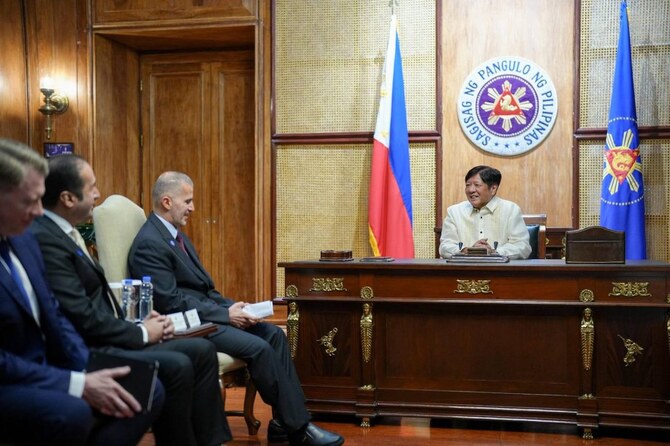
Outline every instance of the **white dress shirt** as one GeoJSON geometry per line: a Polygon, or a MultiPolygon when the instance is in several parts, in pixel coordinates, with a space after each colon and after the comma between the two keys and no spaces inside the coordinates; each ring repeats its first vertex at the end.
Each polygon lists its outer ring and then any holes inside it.
{"type": "Polygon", "coordinates": [[[447,258],[460,251],[459,244],[463,247],[472,247],[479,239],[487,239],[491,247],[497,242],[496,250],[499,254],[507,256],[511,259],[526,259],[530,254],[529,234],[523,219],[520,207],[513,202],[495,196],[484,206],[478,210],[473,207],[468,200],[449,207],[443,225],[439,249],[440,257],[447,258]]]}

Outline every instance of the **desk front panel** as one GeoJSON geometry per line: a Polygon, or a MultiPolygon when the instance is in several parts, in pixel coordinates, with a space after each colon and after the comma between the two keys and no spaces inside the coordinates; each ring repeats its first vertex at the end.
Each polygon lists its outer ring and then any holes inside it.
{"type": "Polygon", "coordinates": [[[311,411],[350,413],[365,419],[380,415],[405,415],[570,422],[586,428],[608,425],[670,428],[670,332],[667,264],[646,262],[622,266],[567,266],[559,261],[533,261],[496,265],[450,265],[440,261],[408,261],[389,266],[354,263],[324,265],[318,262],[297,262],[280,265],[286,268],[287,299],[294,305],[296,320],[294,358],[311,411]]]}

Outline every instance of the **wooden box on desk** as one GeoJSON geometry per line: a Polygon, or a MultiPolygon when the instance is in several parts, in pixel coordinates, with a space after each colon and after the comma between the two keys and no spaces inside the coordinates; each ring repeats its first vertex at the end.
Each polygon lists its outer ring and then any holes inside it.
{"type": "Polygon", "coordinates": [[[621,264],[625,263],[625,232],[612,230],[599,226],[593,226],[585,228],[566,232],[565,259],[566,263],[588,263],[611,264],[621,264]]]}

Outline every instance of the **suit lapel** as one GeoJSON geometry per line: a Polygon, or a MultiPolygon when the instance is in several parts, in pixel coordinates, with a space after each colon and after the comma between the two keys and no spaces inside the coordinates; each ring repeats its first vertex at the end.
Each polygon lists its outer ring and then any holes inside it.
{"type": "Polygon", "coordinates": [[[17,287],[17,286],[9,272],[3,267],[0,267],[0,287],[4,290],[3,294],[5,294],[10,298],[14,300],[16,304],[24,310],[24,311],[29,312],[28,304],[23,296],[17,287]]]}
{"type": "MultiPolygon", "coordinates": [[[[34,276],[40,272],[35,270],[36,266],[35,260],[31,254],[23,249],[20,243],[14,243],[11,237],[8,240],[13,251],[27,275],[38,301],[38,307],[41,307],[40,302],[42,298],[39,285],[32,282],[34,276]]],[[[0,275],[0,281],[9,294],[17,303],[20,307],[30,315],[30,319],[34,321],[32,310],[9,272],[3,266],[0,275]]]]}
{"type": "Polygon", "coordinates": [[[122,311],[108,284],[102,268],[96,260],[88,257],[74,241],[71,237],[67,234],[51,219],[43,216],[38,218],[36,222],[44,227],[51,235],[59,240],[65,250],[77,256],[87,265],[92,268],[105,292],[108,297],[108,305],[113,306],[116,314],[121,315],[122,311]]]}
{"type": "Polygon", "coordinates": [[[211,282],[211,278],[206,270],[199,260],[196,252],[194,247],[188,238],[184,238],[184,242],[185,248],[188,253],[190,257],[190,263],[195,266],[194,271],[197,271],[200,275],[205,277],[208,282],[211,282]]]}
{"type": "Polygon", "coordinates": [[[153,212],[149,218],[151,222],[157,230],[163,239],[171,248],[175,253],[179,259],[185,266],[202,280],[209,282],[211,282],[211,278],[200,262],[193,246],[189,239],[186,237],[183,238],[186,251],[188,252],[188,255],[181,250],[177,245],[175,240],[163,223],[153,212]]]}

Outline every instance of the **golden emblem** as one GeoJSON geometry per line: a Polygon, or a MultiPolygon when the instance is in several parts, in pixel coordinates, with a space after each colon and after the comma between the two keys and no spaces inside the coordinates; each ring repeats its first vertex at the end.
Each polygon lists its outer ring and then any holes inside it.
{"type": "Polygon", "coordinates": [[[625,356],[623,360],[626,366],[632,364],[636,359],[635,355],[640,355],[644,350],[644,348],[640,346],[636,343],[630,339],[622,337],[621,335],[616,335],[622,340],[627,351],[625,356]]]}

